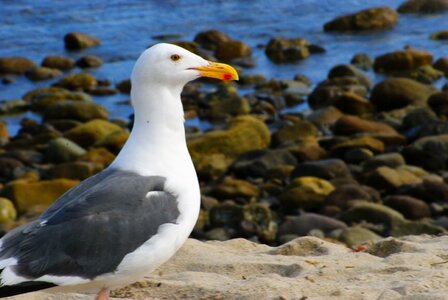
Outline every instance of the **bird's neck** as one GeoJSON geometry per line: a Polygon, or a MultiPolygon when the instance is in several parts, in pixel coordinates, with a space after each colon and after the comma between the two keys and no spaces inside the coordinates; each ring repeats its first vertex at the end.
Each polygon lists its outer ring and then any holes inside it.
{"type": "Polygon", "coordinates": [[[156,168],[163,161],[154,161],[155,157],[161,157],[167,160],[177,160],[177,158],[189,155],[186,145],[184,123],[184,114],[180,96],[183,87],[162,87],[154,85],[145,85],[133,82],[132,84],[131,97],[135,115],[133,128],[129,138],[122,150],[111,165],[123,169],[135,169],[156,168]]]}

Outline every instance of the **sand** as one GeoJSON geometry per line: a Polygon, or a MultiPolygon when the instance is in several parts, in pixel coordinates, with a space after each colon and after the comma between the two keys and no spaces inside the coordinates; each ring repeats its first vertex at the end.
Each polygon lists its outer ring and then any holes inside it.
{"type": "MultiPolygon", "coordinates": [[[[355,252],[342,245],[336,244],[313,237],[301,237],[279,247],[271,247],[254,243],[243,239],[238,239],[221,242],[213,241],[205,242],[189,239],[177,255],[158,270],[143,280],[113,293],[114,298],[143,299],[299,299],[313,300],[334,299],[392,300],[396,299],[407,300],[427,299],[432,300],[448,300],[448,235],[436,237],[426,235],[405,237],[400,239],[388,238],[371,244],[366,252],[355,252]]],[[[94,297],[76,294],[54,295],[42,293],[35,293],[22,296],[7,298],[17,300],[33,299],[66,300],[86,300],[94,297]]]]}

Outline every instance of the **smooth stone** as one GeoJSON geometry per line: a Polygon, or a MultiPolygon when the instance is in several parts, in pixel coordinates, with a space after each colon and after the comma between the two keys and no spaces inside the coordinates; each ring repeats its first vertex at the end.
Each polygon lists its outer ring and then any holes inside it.
{"type": "Polygon", "coordinates": [[[370,70],[373,66],[373,61],[371,57],[367,54],[363,53],[359,53],[354,55],[351,60],[350,63],[358,68],[365,71],[370,70]]]}
{"type": "Polygon", "coordinates": [[[359,164],[369,159],[374,156],[374,154],[371,150],[367,149],[359,148],[354,148],[354,149],[347,151],[344,155],[344,159],[347,163],[358,164],[359,164]]]}
{"type": "Polygon", "coordinates": [[[3,224],[12,222],[16,219],[17,215],[17,212],[14,205],[12,201],[6,198],[0,197],[0,224],[3,224]]]}
{"type": "Polygon", "coordinates": [[[380,132],[383,134],[398,135],[398,133],[395,129],[388,125],[384,123],[380,122],[366,120],[356,116],[345,115],[340,118],[334,125],[333,129],[333,133],[337,135],[352,135],[360,133],[375,133],[380,132]]]}
{"type": "Polygon", "coordinates": [[[306,177],[310,176],[324,179],[329,180],[337,178],[350,178],[351,174],[345,162],[339,159],[327,159],[323,160],[310,162],[305,162],[298,164],[294,170],[291,175],[292,178],[301,177],[306,177]]]}
{"type": "Polygon", "coordinates": [[[116,84],[116,88],[122,93],[126,94],[130,94],[131,88],[131,81],[128,79],[120,81],[116,84]]]}
{"type": "Polygon", "coordinates": [[[402,166],[406,164],[404,157],[399,153],[387,153],[383,154],[380,154],[373,157],[363,162],[362,166],[364,171],[370,171],[382,166],[386,166],[392,168],[396,168],[400,166],[402,166]]]}
{"type": "Polygon", "coordinates": [[[400,186],[414,184],[422,182],[422,179],[417,176],[411,172],[403,169],[393,169],[389,167],[385,166],[381,166],[367,174],[365,180],[365,184],[371,186],[380,191],[385,192],[393,192],[397,190],[400,186]]]}
{"type": "Polygon", "coordinates": [[[391,232],[391,236],[398,237],[412,235],[421,235],[425,234],[432,235],[439,235],[447,232],[443,227],[432,224],[426,221],[408,221],[400,224],[393,225],[391,232]]]}
{"type": "Polygon", "coordinates": [[[75,160],[86,153],[86,150],[77,144],[72,141],[62,137],[60,137],[50,141],[47,148],[45,155],[45,160],[49,162],[58,163],[70,162],[75,160]]]}
{"type": "Polygon", "coordinates": [[[289,217],[280,225],[277,233],[279,238],[284,235],[291,234],[298,236],[303,236],[308,235],[310,231],[317,229],[320,230],[326,234],[334,230],[346,228],[347,226],[344,222],[330,217],[314,213],[309,213],[303,212],[298,216],[293,216],[289,217]]]}
{"type": "Polygon", "coordinates": [[[408,163],[413,165],[420,166],[429,171],[435,171],[442,170],[447,168],[448,156],[448,134],[443,134],[441,135],[427,136],[419,138],[411,144],[405,147],[401,152],[405,158],[408,163]]]}
{"type": "Polygon", "coordinates": [[[418,184],[404,186],[399,189],[395,194],[402,195],[406,195],[417,198],[423,200],[428,203],[448,203],[448,184],[444,182],[439,182],[431,180],[422,180],[424,181],[418,184]]]}
{"type": "Polygon", "coordinates": [[[428,13],[430,14],[439,12],[443,12],[448,10],[448,0],[407,0],[398,7],[397,11],[400,13],[424,13],[422,14],[428,13]]]}
{"type": "Polygon", "coordinates": [[[338,65],[329,70],[328,76],[328,80],[329,79],[340,77],[354,77],[358,79],[360,83],[366,87],[366,88],[370,88],[373,84],[372,80],[369,77],[366,73],[352,65],[347,64],[343,65],[338,65]]]}
{"type": "Polygon", "coordinates": [[[359,137],[355,137],[337,142],[332,146],[330,150],[331,150],[332,154],[338,157],[344,157],[347,152],[358,148],[363,149],[367,149],[375,153],[383,153],[385,146],[384,142],[379,139],[372,136],[361,136],[359,137]]]}
{"type": "Polygon", "coordinates": [[[215,197],[222,200],[229,199],[235,200],[236,199],[244,199],[249,200],[249,199],[258,197],[260,195],[260,191],[258,187],[248,181],[239,179],[235,179],[230,177],[226,177],[226,178],[211,190],[210,194],[215,197]]]}
{"type": "Polygon", "coordinates": [[[446,56],[438,59],[434,62],[433,67],[438,70],[443,72],[446,75],[444,76],[448,76],[448,57],[446,56]]]}
{"type": "Polygon", "coordinates": [[[230,36],[229,36],[223,32],[216,30],[206,30],[208,31],[203,31],[198,33],[194,38],[194,42],[198,43],[201,47],[205,49],[215,51],[218,47],[218,46],[231,40],[230,36]]]}
{"type": "Polygon", "coordinates": [[[118,154],[122,148],[129,137],[130,133],[126,130],[123,130],[119,131],[114,131],[109,134],[106,135],[97,141],[94,145],[96,147],[103,147],[115,154],[118,154]]]}
{"type": "Polygon", "coordinates": [[[265,52],[269,59],[275,63],[287,63],[296,62],[303,59],[307,58],[310,54],[308,47],[310,43],[304,39],[298,38],[294,39],[290,39],[282,37],[276,37],[271,39],[268,43],[266,47],[265,52]]]}
{"type": "Polygon", "coordinates": [[[81,162],[78,161],[74,162],[70,162],[59,164],[54,166],[47,172],[47,176],[52,179],[59,178],[63,178],[79,180],[83,180],[90,177],[94,175],[103,169],[103,165],[95,163],[87,162],[81,162]]]}
{"type": "Polygon", "coordinates": [[[433,57],[431,53],[427,51],[414,49],[405,49],[384,54],[375,58],[374,67],[375,72],[392,73],[396,72],[413,70],[419,67],[426,65],[432,65],[433,57]]]}
{"type": "Polygon", "coordinates": [[[397,224],[401,224],[405,222],[404,216],[400,213],[393,209],[383,205],[374,203],[360,202],[347,210],[341,214],[340,219],[345,222],[350,224],[355,223],[367,222],[375,224],[383,224],[388,227],[393,226],[397,224]]]}
{"type": "Polygon", "coordinates": [[[81,68],[97,68],[104,64],[103,63],[102,59],[96,56],[91,55],[88,55],[81,57],[76,63],[77,66],[81,68]]]}
{"type": "Polygon", "coordinates": [[[24,100],[20,99],[14,99],[10,100],[0,100],[0,115],[9,115],[13,114],[22,113],[28,109],[28,105],[24,100]]]}
{"type": "Polygon", "coordinates": [[[43,60],[41,64],[44,67],[55,69],[58,69],[62,71],[67,71],[72,69],[76,66],[75,60],[69,57],[53,55],[49,55],[51,56],[46,56],[43,60]]]}
{"type": "Polygon", "coordinates": [[[348,245],[347,246],[351,247],[368,243],[373,242],[379,241],[382,237],[368,229],[358,226],[350,227],[344,228],[340,236],[338,240],[344,243],[348,245]]]}
{"type": "Polygon", "coordinates": [[[210,224],[213,228],[216,227],[223,227],[238,228],[241,224],[244,219],[244,211],[242,206],[234,204],[228,203],[220,203],[210,209],[209,214],[209,218],[210,224]]]}
{"type": "Polygon", "coordinates": [[[54,84],[57,86],[71,90],[85,90],[83,91],[90,90],[96,88],[97,84],[97,81],[94,76],[88,73],[80,73],[78,74],[72,74],[65,77],[56,83],[54,84]]]}
{"type": "Polygon", "coordinates": [[[117,131],[123,131],[123,129],[117,125],[104,120],[96,119],[97,120],[92,120],[73,128],[68,131],[64,133],[64,136],[70,140],[71,140],[83,147],[88,147],[93,145],[110,134],[117,131]]]}
{"type": "Polygon", "coordinates": [[[85,153],[78,158],[78,161],[83,161],[101,164],[105,167],[111,164],[113,160],[114,160],[116,156],[111,152],[105,148],[104,147],[100,147],[98,148],[91,148],[85,153]]]}
{"type": "Polygon", "coordinates": [[[62,75],[61,71],[57,69],[53,69],[45,67],[37,67],[35,68],[30,70],[25,73],[26,77],[29,79],[33,81],[40,81],[52,79],[62,75]]]}
{"type": "Polygon", "coordinates": [[[92,102],[74,101],[60,101],[47,106],[43,113],[43,117],[45,121],[49,120],[62,119],[72,119],[77,120],[82,122],[86,122],[95,119],[107,119],[109,114],[105,107],[101,105],[92,102]]]}
{"type": "Polygon", "coordinates": [[[22,162],[15,158],[9,157],[0,157],[0,178],[2,182],[6,182],[17,178],[24,174],[26,170],[24,165],[22,162]]]}
{"type": "Polygon", "coordinates": [[[337,108],[344,113],[354,115],[363,115],[370,114],[374,112],[375,108],[366,98],[362,97],[357,94],[350,92],[346,92],[337,97],[334,101],[333,105],[337,108]]]}
{"type": "Polygon", "coordinates": [[[94,46],[100,45],[101,41],[98,39],[94,37],[84,33],[76,32],[71,32],[67,34],[64,37],[65,48],[68,50],[80,50],[94,46]]]}
{"type": "Polygon", "coordinates": [[[252,52],[251,47],[242,41],[230,40],[217,44],[214,54],[218,60],[228,62],[234,59],[244,57],[250,56],[252,52]]]}
{"type": "Polygon", "coordinates": [[[272,134],[272,145],[276,146],[280,145],[286,142],[312,137],[317,137],[318,133],[317,129],[311,122],[299,120],[284,120],[282,125],[277,131],[272,134]]]}
{"type": "Polygon", "coordinates": [[[384,204],[398,211],[404,215],[408,219],[412,220],[416,220],[424,218],[431,218],[431,212],[428,204],[421,200],[410,196],[398,195],[390,195],[384,199],[384,204]]]}
{"type": "Polygon", "coordinates": [[[380,194],[374,189],[368,186],[360,185],[358,184],[348,183],[336,187],[331,193],[327,195],[325,202],[325,206],[336,206],[342,209],[350,208],[350,202],[356,200],[363,200],[369,202],[375,202],[377,203],[381,201],[380,194]]]}
{"type": "Polygon", "coordinates": [[[23,57],[0,57],[0,75],[22,75],[31,70],[37,67],[35,63],[31,60],[27,58],[23,57]]]}

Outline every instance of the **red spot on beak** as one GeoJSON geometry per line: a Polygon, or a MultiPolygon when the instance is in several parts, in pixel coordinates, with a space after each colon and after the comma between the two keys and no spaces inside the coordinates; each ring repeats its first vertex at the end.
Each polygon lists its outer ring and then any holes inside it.
{"type": "Polygon", "coordinates": [[[223,79],[224,80],[226,81],[231,80],[232,76],[231,74],[224,74],[223,79]]]}

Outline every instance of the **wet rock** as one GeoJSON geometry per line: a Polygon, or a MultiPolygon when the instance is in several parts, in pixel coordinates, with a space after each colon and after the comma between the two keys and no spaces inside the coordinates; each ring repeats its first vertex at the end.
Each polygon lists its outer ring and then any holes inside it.
{"type": "Polygon", "coordinates": [[[80,102],[93,103],[91,96],[82,92],[71,92],[67,90],[55,91],[54,92],[50,90],[46,91],[38,92],[37,89],[35,94],[28,98],[24,97],[25,99],[29,99],[28,102],[30,105],[31,110],[41,112],[45,112],[46,108],[57,103],[62,103],[66,101],[75,102],[80,102]]]}
{"type": "Polygon", "coordinates": [[[300,213],[299,216],[290,217],[284,222],[279,226],[278,233],[279,238],[281,235],[292,234],[299,236],[303,236],[308,235],[310,231],[314,229],[318,229],[324,232],[324,233],[328,233],[334,230],[346,228],[347,226],[345,223],[336,219],[322,215],[314,213],[300,213]]]}
{"type": "Polygon", "coordinates": [[[404,223],[405,219],[402,214],[393,209],[386,206],[380,204],[363,202],[358,203],[346,211],[341,214],[340,219],[345,222],[351,224],[356,223],[360,223],[364,221],[375,224],[383,224],[388,227],[392,225],[394,226],[398,224],[404,223]]]}
{"type": "Polygon", "coordinates": [[[19,177],[25,173],[25,168],[22,162],[14,158],[8,157],[0,157],[0,181],[4,182],[7,181],[18,178],[19,177]]]}
{"type": "MultiPolygon", "coordinates": [[[[423,124],[428,124],[437,121],[437,117],[435,113],[430,109],[426,107],[419,107],[408,112],[404,118],[402,124],[403,128],[413,129],[412,128],[421,126],[423,124]]],[[[444,110],[443,105],[439,105],[435,100],[433,110],[439,113],[439,111],[442,115],[444,110]]],[[[432,96],[428,100],[428,104],[431,106],[430,100],[432,96]]],[[[446,111],[448,114],[448,106],[446,111]]]]}
{"type": "Polygon", "coordinates": [[[22,75],[31,70],[37,67],[35,63],[31,60],[23,57],[0,57],[0,75],[22,75]]]}
{"type": "Polygon", "coordinates": [[[387,153],[385,154],[380,154],[369,159],[363,162],[362,166],[365,171],[373,170],[377,168],[382,166],[386,166],[392,168],[397,168],[397,167],[405,165],[406,163],[403,156],[399,153],[387,153]]]}
{"type": "Polygon", "coordinates": [[[114,124],[107,121],[98,119],[99,120],[92,120],[88,122],[78,126],[64,133],[65,137],[73,141],[83,147],[88,147],[96,143],[110,134],[119,131],[123,131],[123,129],[117,125],[114,124]]]}
{"type": "Polygon", "coordinates": [[[380,132],[384,134],[399,135],[397,131],[388,125],[380,122],[371,121],[365,120],[359,117],[355,116],[346,116],[342,116],[334,125],[333,130],[334,134],[339,135],[351,135],[361,133],[373,133],[380,132]]]}
{"type": "Polygon", "coordinates": [[[14,205],[9,199],[0,197],[0,224],[3,224],[11,222],[15,220],[17,216],[17,212],[14,206],[14,205]]]}
{"type": "Polygon", "coordinates": [[[9,138],[8,126],[7,125],[4,121],[0,121],[0,140],[7,141],[9,138]]]}
{"type": "Polygon", "coordinates": [[[57,86],[71,90],[82,90],[87,91],[96,88],[97,84],[97,79],[96,81],[95,77],[90,74],[86,73],[81,73],[79,74],[75,74],[69,75],[65,77],[56,83],[54,84],[57,86]]]}
{"type": "Polygon", "coordinates": [[[442,135],[439,135],[423,137],[418,139],[408,146],[403,149],[402,153],[408,163],[422,167],[426,170],[433,171],[442,170],[447,168],[448,156],[448,137],[447,133],[442,135]]]}
{"type": "Polygon", "coordinates": [[[431,218],[431,212],[428,204],[421,200],[410,196],[397,195],[393,195],[385,198],[384,200],[384,204],[396,210],[404,215],[408,219],[412,220],[416,220],[424,218],[431,218]]]}
{"type": "Polygon", "coordinates": [[[284,143],[281,146],[282,149],[286,149],[290,151],[298,161],[313,161],[320,160],[327,157],[327,153],[319,144],[317,138],[303,138],[305,139],[300,139],[284,143]]]}
{"type": "Polygon", "coordinates": [[[344,113],[355,115],[362,115],[371,114],[375,109],[373,105],[366,99],[352,92],[345,92],[347,93],[342,93],[339,97],[335,98],[333,105],[337,108],[344,113]]]}
{"type": "Polygon", "coordinates": [[[393,169],[386,166],[382,166],[369,173],[366,175],[365,184],[373,187],[380,191],[391,192],[396,191],[400,186],[419,183],[423,180],[411,172],[404,169],[393,169]]]}
{"type": "Polygon", "coordinates": [[[244,212],[243,207],[235,204],[229,203],[223,203],[215,206],[210,209],[209,215],[210,225],[213,227],[225,227],[238,228],[244,219],[244,212]]]}
{"type": "Polygon", "coordinates": [[[28,182],[25,180],[16,180],[8,183],[3,189],[1,194],[14,202],[19,213],[24,213],[27,211],[37,210],[42,211],[52,203],[65,192],[79,183],[79,180],[59,179],[53,180],[46,180],[35,182],[28,182]]]}
{"type": "Polygon", "coordinates": [[[127,140],[129,136],[129,132],[125,130],[120,130],[122,131],[114,131],[100,139],[93,145],[96,147],[103,147],[115,154],[118,154],[124,145],[127,140]]]}
{"type": "Polygon", "coordinates": [[[80,50],[94,46],[100,45],[101,41],[98,39],[89,35],[83,33],[77,32],[73,32],[66,34],[64,37],[65,48],[68,50],[80,50]]]}
{"type": "Polygon", "coordinates": [[[331,193],[327,195],[325,202],[325,206],[336,206],[344,210],[350,206],[350,202],[356,200],[363,200],[369,202],[380,202],[381,198],[378,192],[370,187],[357,184],[350,183],[348,184],[344,184],[336,187],[331,193]]]}
{"type": "Polygon", "coordinates": [[[407,195],[416,198],[421,199],[428,203],[448,203],[448,184],[443,182],[439,182],[431,180],[423,180],[423,182],[418,184],[404,186],[400,188],[397,192],[397,194],[402,195],[407,195]]]}
{"type": "Polygon", "coordinates": [[[27,74],[25,74],[27,78],[33,81],[40,81],[52,79],[62,75],[61,71],[57,69],[53,69],[45,67],[37,67],[35,68],[30,70],[25,73],[27,74]]]}
{"type": "Polygon", "coordinates": [[[399,17],[395,10],[391,8],[386,6],[387,7],[381,7],[365,9],[353,14],[338,17],[329,22],[324,25],[324,31],[354,31],[365,30],[384,29],[392,27],[399,21],[399,17]]]}
{"type": "Polygon", "coordinates": [[[83,161],[95,163],[103,165],[105,167],[111,164],[114,159],[115,159],[115,155],[105,148],[103,147],[99,147],[101,148],[92,148],[78,158],[79,161],[83,161]]]}
{"type": "Polygon", "coordinates": [[[41,64],[44,68],[45,67],[53,69],[58,69],[62,71],[67,71],[73,69],[75,66],[75,60],[69,57],[52,55],[44,58],[41,64]]]}
{"type": "Polygon", "coordinates": [[[403,76],[408,77],[422,83],[426,84],[430,84],[438,80],[444,76],[444,73],[434,68],[430,65],[424,65],[406,74],[403,76]]]}
{"type": "Polygon", "coordinates": [[[356,94],[362,97],[366,97],[368,93],[368,88],[356,77],[335,77],[319,83],[309,96],[308,98],[308,102],[310,106],[313,110],[333,105],[336,99],[340,97],[343,93],[351,92],[356,94]]]}
{"type": "Polygon", "coordinates": [[[317,128],[310,122],[306,121],[290,119],[289,121],[284,121],[282,125],[272,136],[272,145],[280,145],[286,142],[290,141],[312,137],[316,137],[318,134],[317,128]]]}
{"type": "Polygon", "coordinates": [[[103,169],[103,165],[89,162],[68,162],[53,166],[47,173],[49,178],[65,178],[70,179],[83,180],[94,175],[103,169]]]}
{"type": "Polygon", "coordinates": [[[305,162],[297,165],[297,166],[291,175],[292,178],[310,176],[316,177],[329,180],[337,178],[350,178],[351,174],[345,162],[339,159],[328,159],[312,162],[305,162]]]}
{"type": "Polygon", "coordinates": [[[432,64],[433,57],[431,53],[426,51],[414,49],[406,49],[404,50],[396,51],[379,56],[375,58],[374,66],[374,70],[377,72],[392,73],[402,71],[406,71],[413,70],[421,66],[428,65],[432,64]]]}
{"type": "Polygon", "coordinates": [[[374,156],[373,152],[367,149],[360,148],[356,148],[346,152],[344,156],[344,160],[348,163],[355,164],[359,164],[369,159],[374,156]]]}
{"type": "Polygon", "coordinates": [[[248,199],[259,196],[260,192],[257,186],[247,181],[238,179],[235,179],[228,177],[212,189],[211,195],[219,199],[237,199],[241,198],[244,199],[248,199]]]}
{"type": "Polygon", "coordinates": [[[385,148],[384,144],[381,140],[371,136],[360,136],[362,137],[357,137],[343,140],[335,143],[330,149],[333,155],[340,157],[344,157],[347,152],[357,148],[362,149],[366,149],[371,151],[375,153],[380,153],[384,152],[384,148],[385,148]]]}
{"type": "Polygon", "coordinates": [[[244,213],[244,220],[241,224],[241,229],[243,236],[250,238],[256,236],[262,241],[266,243],[271,243],[275,241],[277,230],[277,224],[273,220],[273,216],[271,211],[268,206],[263,204],[257,203],[251,203],[243,206],[244,213]]]}
{"type": "Polygon", "coordinates": [[[436,88],[426,85],[425,85],[413,80],[404,78],[393,78],[391,79],[387,79],[374,87],[372,91],[370,101],[380,110],[390,110],[405,107],[412,104],[424,106],[431,95],[437,92],[436,88]]]}
{"type": "Polygon", "coordinates": [[[315,177],[299,177],[292,180],[283,193],[279,197],[281,204],[286,210],[293,209],[315,210],[320,207],[325,200],[325,197],[334,190],[334,186],[326,180],[315,177]]]}
{"type": "Polygon", "coordinates": [[[238,84],[238,85],[247,86],[247,87],[265,83],[266,81],[266,79],[264,75],[262,74],[243,74],[239,77],[238,84]]]}
{"type": "Polygon", "coordinates": [[[75,160],[86,153],[86,150],[70,140],[65,138],[61,137],[53,140],[49,142],[48,147],[45,154],[45,160],[49,162],[58,163],[69,162],[75,160]]]}
{"type": "Polygon", "coordinates": [[[440,58],[434,62],[433,67],[438,70],[443,72],[446,75],[444,76],[448,76],[448,57],[442,57],[440,58]]]}
{"type": "Polygon", "coordinates": [[[239,157],[232,166],[231,169],[236,175],[243,178],[250,177],[264,177],[268,176],[271,170],[277,168],[281,166],[287,165],[294,166],[297,162],[296,158],[292,155],[290,151],[282,149],[270,150],[272,149],[262,149],[248,152],[239,157]]]}
{"type": "Polygon", "coordinates": [[[234,86],[226,85],[220,85],[216,92],[207,95],[207,102],[210,107],[210,112],[204,117],[208,119],[220,120],[233,116],[247,114],[250,112],[250,106],[247,100],[239,95],[237,90],[234,86]]]}
{"type": "Polygon", "coordinates": [[[370,70],[373,66],[373,61],[371,57],[367,54],[362,53],[358,54],[355,54],[352,58],[350,62],[353,65],[360,69],[365,71],[370,70]]]}
{"type": "Polygon", "coordinates": [[[43,114],[44,120],[67,119],[72,119],[77,120],[83,122],[89,121],[95,119],[108,119],[108,113],[106,108],[98,104],[90,102],[74,101],[64,101],[51,104],[45,109],[43,114]]]}
{"type": "Polygon", "coordinates": [[[446,92],[442,92],[431,95],[428,99],[428,104],[435,113],[440,116],[448,116],[448,91],[444,91],[446,92]]]}
{"type": "Polygon", "coordinates": [[[76,65],[81,68],[96,68],[100,67],[103,63],[102,59],[96,56],[91,55],[87,55],[82,57],[76,62],[76,65]]]}
{"type": "Polygon", "coordinates": [[[43,157],[43,155],[39,152],[35,150],[10,150],[2,154],[2,156],[16,159],[28,166],[34,166],[38,164],[42,163],[43,157]]]}
{"type": "Polygon", "coordinates": [[[130,94],[131,88],[131,83],[130,79],[125,79],[127,80],[123,80],[117,83],[116,87],[121,93],[130,94]]]}
{"type": "Polygon", "coordinates": [[[448,38],[448,30],[443,30],[441,31],[436,32],[432,34],[431,34],[430,38],[434,40],[447,40],[448,38]]]}
{"type": "Polygon", "coordinates": [[[442,12],[448,10],[448,1],[444,0],[408,0],[403,3],[398,7],[397,11],[400,13],[433,13],[442,12]]]}
{"type": "Polygon", "coordinates": [[[344,229],[339,237],[339,241],[344,242],[347,246],[351,247],[364,244],[370,242],[375,242],[381,239],[382,239],[382,237],[368,229],[357,226],[353,227],[349,227],[344,229]]]}
{"type": "Polygon", "coordinates": [[[7,115],[21,113],[27,110],[28,108],[28,104],[24,101],[21,99],[14,99],[10,100],[0,100],[0,115],[7,115]]]}
{"type": "Polygon", "coordinates": [[[326,107],[315,110],[309,115],[305,118],[309,121],[316,125],[320,130],[333,126],[336,121],[341,117],[343,116],[343,113],[338,109],[333,106],[328,106],[330,107],[326,107]]]}
{"type": "Polygon", "coordinates": [[[194,41],[195,42],[199,44],[203,48],[209,50],[215,50],[221,45],[224,43],[231,41],[231,38],[226,34],[220,31],[216,30],[209,30],[201,32],[200,32],[195,36],[194,41]]]}
{"type": "Polygon", "coordinates": [[[242,154],[253,150],[266,148],[270,143],[270,132],[266,125],[258,119],[252,116],[239,116],[232,119],[227,130],[217,130],[209,132],[195,138],[189,139],[188,145],[193,161],[200,176],[213,177],[221,174],[233,163],[236,158],[242,154]]]}
{"type": "Polygon", "coordinates": [[[341,77],[350,77],[348,78],[354,77],[363,85],[367,88],[370,88],[373,84],[372,80],[369,78],[367,74],[362,71],[351,65],[337,65],[330,70],[328,75],[328,79],[331,79],[341,77]]]}
{"type": "Polygon", "coordinates": [[[232,60],[238,58],[246,57],[251,55],[252,51],[249,45],[248,45],[243,42],[234,40],[227,41],[217,44],[214,54],[218,60],[227,62],[232,60]]]}
{"type": "Polygon", "coordinates": [[[309,43],[304,39],[299,38],[297,39],[289,39],[281,37],[277,37],[271,39],[267,44],[265,52],[269,59],[276,63],[289,63],[304,59],[310,55],[309,48],[308,50],[309,43]]]}

